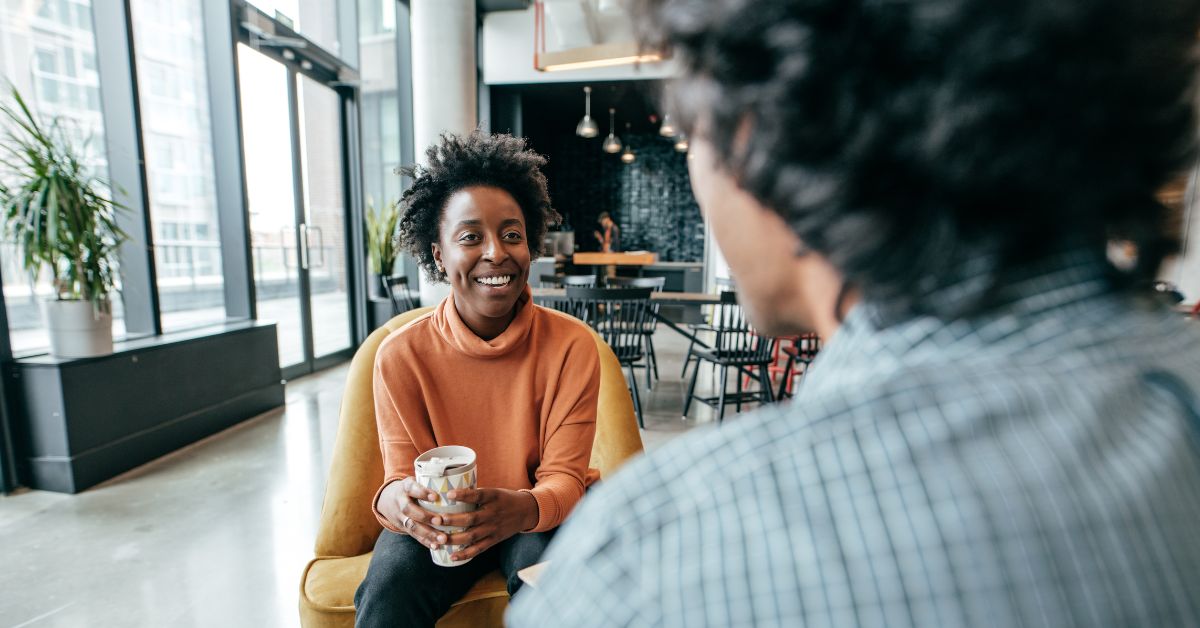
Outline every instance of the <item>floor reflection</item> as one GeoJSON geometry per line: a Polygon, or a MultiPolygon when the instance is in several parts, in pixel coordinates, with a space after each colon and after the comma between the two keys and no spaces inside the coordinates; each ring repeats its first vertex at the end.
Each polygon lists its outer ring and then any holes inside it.
{"type": "Polygon", "coordinates": [[[301,569],[311,554],[346,367],[342,366],[288,384],[286,408],[266,414],[74,496],[28,491],[0,499],[0,620],[0,626],[297,626],[296,591],[301,569]]]}

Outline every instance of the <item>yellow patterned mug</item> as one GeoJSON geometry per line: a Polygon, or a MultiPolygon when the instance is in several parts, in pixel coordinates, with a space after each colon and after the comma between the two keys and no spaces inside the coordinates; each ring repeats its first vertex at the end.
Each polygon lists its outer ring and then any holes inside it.
{"type": "MultiPolygon", "coordinates": [[[[471,448],[460,446],[443,446],[428,450],[414,460],[416,482],[436,493],[436,501],[417,500],[420,506],[431,512],[440,513],[461,513],[475,510],[477,505],[451,500],[446,496],[451,490],[477,487],[476,454],[471,448]]],[[[452,561],[449,556],[464,547],[457,545],[444,545],[435,550],[430,550],[434,564],[446,567],[462,565],[471,560],[452,561]]],[[[434,526],[443,532],[452,533],[462,532],[463,528],[444,526],[434,526]]]]}

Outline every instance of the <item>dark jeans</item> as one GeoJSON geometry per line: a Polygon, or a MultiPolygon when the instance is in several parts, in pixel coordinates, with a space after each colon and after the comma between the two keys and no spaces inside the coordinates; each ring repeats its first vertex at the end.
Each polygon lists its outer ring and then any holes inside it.
{"type": "Polygon", "coordinates": [[[454,567],[441,567],[433,563],[429,549],[407,535],[396,534],[385,529],[377,540],[367,573],[355,594],[356,627],[431,627],[483,576],[498,567],[505,577],[509,594],[515,594],[521,584],[516,572],[538,562],[555,531],[518,534],[491,548],[465,565],[454,567]]]}

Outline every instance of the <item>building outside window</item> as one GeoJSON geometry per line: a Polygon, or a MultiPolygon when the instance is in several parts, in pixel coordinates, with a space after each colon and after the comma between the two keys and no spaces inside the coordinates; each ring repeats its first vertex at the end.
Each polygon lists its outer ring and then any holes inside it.
{"type": "Polygon", "coordinates": [[[150,205],[160,308],[164,332],[226,320],[216,199],[211,128],[201,4],[192,0],[132,0],[131,7],[150,205]]]}
{"type": "Polygon", "coordinates": [[[397,201],[401,193],[401,177],[394,172],[401,163],[401,140],[398,92],[396,12],[397,6],[396,0],[361,0],[359,7],[359,18],[361,74],[360,108],[364,196],[377,210],[385,204],[397,201]]]}
{"type": "MultiPolygon", "coordinates": [[[[96,45],[92,25],[90,0],[0,0],[0,74],[18,89],[34,111],[45,120],[57,119],[91,171],[102,178],[107,177],[107,163],[104,150],[104,131],[100,99],[100,82],[95,58],[96,45]]],[[[22,267],[15,243],[0,240],[0,262],[13,351],[19,355],[44,352],[49,347],[49,338],[39,310],[38,300],[52,297],[49,275],[43,272],[36,282],[22,267]]],[[[114,301],[114,335],[119,338],[125,335],[122,303],[117,297],[114,301]]],[[[9,93],[5,89],[0,98],[10,103],[9,93]]]]}

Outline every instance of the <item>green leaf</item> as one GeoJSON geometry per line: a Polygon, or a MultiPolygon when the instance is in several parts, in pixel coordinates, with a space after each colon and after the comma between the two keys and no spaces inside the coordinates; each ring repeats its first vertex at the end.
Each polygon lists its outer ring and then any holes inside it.
{"type": "Polygon", "coordinates": [[[52,280],[60,297],[86,297],[98,304],[104,302],[116,286],[116,245],[128,238],[117,226],[113,216],[126,208],[99,190],[113,188],[103,180],[88,173],[58,118],[43,125],[14,86],[11,91],[16,107],[0,103],[0,124],[4,131],[0,145],[0,166],[10,184],[0,185],[0,205],[6,237],[17,244],[22,264],[34,278],[44,266],[54,274],[52,280]]]}

